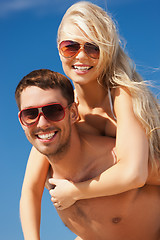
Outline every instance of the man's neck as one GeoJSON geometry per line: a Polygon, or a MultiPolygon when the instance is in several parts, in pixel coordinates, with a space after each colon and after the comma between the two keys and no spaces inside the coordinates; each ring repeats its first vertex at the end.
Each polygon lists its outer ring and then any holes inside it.
{"type": "Polygon", "coordinates": [[[80,136],[76,126],[74,125],[72,128],[70,143],[70,144],[64,153],[60,155],[51,157],[48,157],[52,167],[53,171],[53,175],[57,178],[64,178],[69,180],[73,179],[73,177],[75,173],[75,171],[77,172],[79,168],[79,165],[81,165],[82,157],[82,152],[81,148],[82,148],[81,140],[81,136],[80,136]]]}

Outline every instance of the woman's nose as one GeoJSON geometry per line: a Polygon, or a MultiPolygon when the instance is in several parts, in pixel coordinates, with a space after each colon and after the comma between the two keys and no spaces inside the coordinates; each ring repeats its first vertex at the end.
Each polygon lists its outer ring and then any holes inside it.
{"type": "Polygon", "coordinates": [[[78,51],[76,55],[76,58],[88,58],[87,54],[86,54],[83,46],[81,46],[81,47],[78,51]]]}

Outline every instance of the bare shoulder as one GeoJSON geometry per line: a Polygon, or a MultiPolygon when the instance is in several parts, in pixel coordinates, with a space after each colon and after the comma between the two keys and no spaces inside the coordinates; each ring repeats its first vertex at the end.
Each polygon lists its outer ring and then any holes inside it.
{"type": "Polygon", "coordinates": [[[113,93],[114,103],[116,104],[120,103],[121,104],[126,102],[127,103],[131,103],[132,101],[132,97],[130,92],[127,88],[123,87],[119,87],[115,88],[115,89],[113,93]]]}
{"type": "Polygon", "coordinates": [[[114,106],[118,106],[124,103],[125,104],[131,104],[132,100],[131,94],[130,93],[128,89],[124,87],[116,87],[118,88],[114,89],[113,96],[114,102],[114,106]]]}
{"type": "Polygon", "coordinates": [[[88,146],[95,151],[95,149],[97,154],[102,153],[100,154],[104,153],[107,153],[111,151],[115,146],[115,138],[105,136],[101,136],[85,134],[83,135],[83,139],[88,146]]]}
{"type": "Polygon", "coordinates": [[[124,127],[129,121],[130,125],[129,123],[130,127],[129,125],[130,128],[132,124],[136,120],[137,123],[137,119],[134,112],[133,107],[133,100],[130,92],[127,88],[121,87],[119,87],[115,89],[114,100],[114,109],[117,120],[117,125],[122,124],[124,127]]]}
{"type": "Polygon", "coordinates": [[[118,87],[117,87],[113,89],[113,93],[115,97],[122,96],[127,96],[131,97],[130,91],[125,87],[120,86],[118,87]]]}

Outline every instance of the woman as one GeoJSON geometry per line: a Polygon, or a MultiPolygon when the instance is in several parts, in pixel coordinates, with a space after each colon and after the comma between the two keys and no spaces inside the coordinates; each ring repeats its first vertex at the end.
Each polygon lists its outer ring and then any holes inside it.
{"type": "Polygon", "coordinates": [[[109,195],[118,193],[142,186],[146,182],[148,174],[148,162],[152,173],[152,182],[154,175],[156,184],[160,183],[156,175],[158,172],[160,157],[160,110],[158,102],[153,96],[141,78],[136,72],[132,62],[122,49],[115,24],[109,15],[99,7],[89,2],[80,2],[71,6],[64,15],[58,30],[58,47],[63,68],[65,73],[73,82],[78,102],[79,116],[82,128],[80,130],[93,134],[108,135],[106,136],[116,137],[116,146],[117,164],[103,174],[97,184],[92,180],[86,182],[73,185],[67,181],[59,180],[53,180],[49,183],[56,184],[56,188],[50,191],[52,196],[52,200],[55,205],[59,204],[61,210],[73,203],[77,200],[92,197],[109,195]],[[121,184],[117,184],[118,179],[124,179],[121,184]]]}

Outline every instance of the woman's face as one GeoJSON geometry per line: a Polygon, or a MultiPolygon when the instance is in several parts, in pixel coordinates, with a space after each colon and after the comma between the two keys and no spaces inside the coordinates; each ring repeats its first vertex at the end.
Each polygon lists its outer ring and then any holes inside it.
{"type": "MultiPolygon", "coordinates": [[[[98,72],[97,67],[97,65],[99,61],[99,58],[94,59],[86,54],[83,47],[73,56],[68,58],[65,57],[60,54],[60,58],[62,62],[63,69],[66,75],[72,80],[74,84],[79,84],[81,85],[89,83],[92,81],[97,81],[97,79],[100,73],[100,68],[98,72]]],[[[62,30],[59,43],[65,40],[70,40],[75,41],[79,43],[83,46],[86,42],[93,42],[84,34],[80,30],[75,24],[69,23],[65,23],[62,30]]]]}

